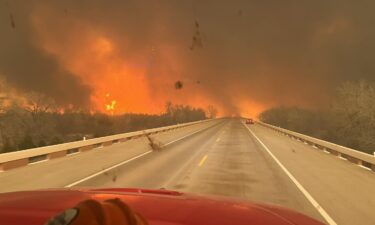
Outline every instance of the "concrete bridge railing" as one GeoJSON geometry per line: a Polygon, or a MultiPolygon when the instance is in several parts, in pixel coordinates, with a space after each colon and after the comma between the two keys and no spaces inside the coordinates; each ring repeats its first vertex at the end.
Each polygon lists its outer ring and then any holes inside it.
{"type": "Polygon", "coordinates": [[[256,122],[260,125],[271,129],[282,134],[298,140],[330,153],[338,157],[344,158],[351,162],[363,167],[370,169],[375,172],[375,158],[373,155],[364,153],[357,150],[338,145],[333,143],[315,138],[302,134],[285,129],[261,122],[256,122]]]}
{"type": "Polygon", "coordinates": [[[40,161],[49,160],[77,153],[88,151],[96,148],[101,147],[109,146],[115,143],[124,142],[128,140],[138,138],[146,135],[147,134],[156,134],[156,133],[168,131],[196,124],[210,121],[212,119],[207,119],[209,120],[204,120],[192,122],[169,126],[138,131],[91,139],[60,144],[50,146],[42,147],[19,151],[0,154],[0,171],[4,171],[23,166],[40,161]]]}

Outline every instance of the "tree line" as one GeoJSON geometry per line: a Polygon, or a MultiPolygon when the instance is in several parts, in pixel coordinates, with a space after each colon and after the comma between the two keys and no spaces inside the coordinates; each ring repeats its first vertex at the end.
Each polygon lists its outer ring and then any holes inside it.
{"type": "Polygon", "coordinates": [[[72,110],[66,109],[62,112],[54,108],[52,102],[42,96],[33,94],[27,98],[27,104],[20,104],[13,102],[5,104],[2,100],[0,115],[0,153],[15,151],[79,140],[104,136],[152,128],[200,120],[216,116],[216,111],[211,108],[207,113],[201,108],[195,108],[190,106],[173,104],[169,101],[166,105],[164,113],[156,115],[127,113],[122,115],[109,115],[97,112],[91,113],[80,110],[72,110]]]}
{"type": "Polygon", "coordinates": [[[337,89],[336,94],[330,105],[327,109],[319,110],[314,110],[297,107],[278,106],[269,109],[261,113],[259,117],[261,121],[294,131],[332,142],[371,154],[375,151],[375,84],[364,80],[356,82],[348,82],[343,84],[337,89]]]}

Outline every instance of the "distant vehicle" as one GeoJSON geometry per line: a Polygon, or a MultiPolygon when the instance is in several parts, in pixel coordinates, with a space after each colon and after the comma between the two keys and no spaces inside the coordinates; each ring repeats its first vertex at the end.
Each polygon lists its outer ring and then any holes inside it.
{"type": "Polygon", "coordinates": [[[254,120],[250,118],[251,119],[246,119],[246,124],[254,124],[254,120]]]}
{"type": "Polygon", "coordinates": [[[323,223],[294,211],[277,206],[254,203],[226,198],[200,197],[175,191],[116,188],[109,188],[105,189],[56,189],[7,193],[0,194],[0,225],[50,225],[54,224],[65,225],[83,225],[87,224],[116,225],[130,224],[135,225],[209,225],[222,225],[226,224],[241,225],[253,224],[272,225],[323,225],[323,223]]]}

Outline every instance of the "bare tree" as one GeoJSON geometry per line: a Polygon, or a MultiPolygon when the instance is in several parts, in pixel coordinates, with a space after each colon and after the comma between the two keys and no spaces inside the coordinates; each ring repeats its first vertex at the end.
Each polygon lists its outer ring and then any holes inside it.
{"type": "Polygon", "coordinates": [[[44,95],[39,93],[31,92],[26,95],[26,99],[24,108],[30,115],[31,119],[28,125],[28,134],[24,136],[27,139],[31,139],[36,146],[42,146],[47,145],[52,137],[56,132],[55,128],[56,124],[56,120],[52,117],[56,110],[56,106],[54,100],[44,95]]]}
{"type": "Polygon", "coordinates": [[[53,99],[49,98],[42,94],[34,92],[30,93],[26,95],[26,100],[25,109],[30,112],[33,117],[37,119],[38,116],[47,112],[52,112],[56,111],[56,107],[57,108],[53,99]]]}
{"type": "Polygon", "coordinates": [[[333,112],[336,116],[334,120],[337,127],[337,134],[342,137],[342,142],[347,145],[363,149],[370,152],[375,150],[375,84],[363,80],[358,82],[349,82],[344,84],[339,87],[337,96],[332,107],[333,112]]]}
{"type": "Polygon", "coordinates": [[[208,113],[208,118],[211,118],[212,119],[217,117],[218,110],[212,105],[209,105],[207,109],[208,113]]]}
{"type": "Polygon", "coordinates": [[[296,107],[275,107],[267,110],[261,113],[260,118],[263,121],[278,126],[330,141],[366,152],[372,154],[375,150],[375,84],[363,80],[356,82],[348,82],[343,84],[337,89],[337,93],[331,108],[324,111],[318,111],[303,109],[296,107]]]}

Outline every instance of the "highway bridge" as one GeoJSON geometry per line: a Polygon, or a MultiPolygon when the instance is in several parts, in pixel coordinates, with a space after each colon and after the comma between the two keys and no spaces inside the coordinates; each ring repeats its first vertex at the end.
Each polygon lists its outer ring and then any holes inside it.
{"type": "Polygon", "coordinates": [[[375,157],[343,147],[262,123],[251,125],[245,124],[243,119],[228,118],[202,121],[82,141],[0,155],[0,192],[4,192],[50,188],[115,187],[132,187],[158,189],[162,188],[205,195],[217,195],[245,200],[271,203],[291,208],[315,218],[327,224],[351,225],[356,224],[366,225],[375,224],[375,157]],[[148,135],[159,148],[151,149],[148,135]]]}

